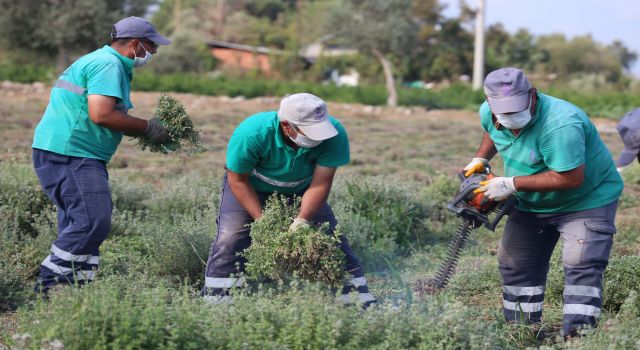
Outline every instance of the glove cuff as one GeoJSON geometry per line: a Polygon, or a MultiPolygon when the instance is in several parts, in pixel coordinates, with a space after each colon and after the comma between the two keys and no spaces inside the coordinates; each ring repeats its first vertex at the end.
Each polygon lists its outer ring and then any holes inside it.
{"type": "Polygon", "coordinates": [[[488,164],[489,162],[489,160],[485,158],[478,157],[474,157],[473,159],[472,157],[472,161],[479,162],[483,162],[481,163],[488,164]]]}
{"type": "Polygon", "coordinates": [[[515,177],[507,177],[506,180],[507,178],[506,184],[512,189],[514,193],[518,191],[516,190],[515,185],[515,177]]]}
{"type": "Polygon", "coordinates": [[[305,224],[310,225],[310,222],[306,219],[298,217],[294,219],[293,223],[301,223],[305,224]]]}

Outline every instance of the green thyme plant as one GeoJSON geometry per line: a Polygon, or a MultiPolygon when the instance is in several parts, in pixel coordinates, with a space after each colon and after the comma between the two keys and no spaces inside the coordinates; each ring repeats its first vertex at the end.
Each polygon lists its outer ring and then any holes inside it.
{"type": "Polygon", "coordinates": [[[198,131],[194,126],[183,105],[175,98],[163,94],[160,97],[155,113],[161,122],[167,129],[169,133],[169,137],[167,141],[161,144],[154,143],[144,137],[140,138],[138,144],[143,150],[149,149],[152,152],[160,152],[166,154],[170,152],[183,151],[188,154],[203,152],[204,148],[198,131]]]}
{"type": "Polygon", "coordinates": [[[317,227],[302,228],[292,232],[287,230],[299,211],[300,203],[299,197],[291,203],[286,197],[274,195],[268,199],[267,204],[262,217],[251,225],[251,246],[243,252],[243,256],[247,259],[246,268],[247,277],[256,280],[267,278],[276,281],[289,281],[293,278],[300,278],[305,280],[321,282],[336,287],[340,286],[345,278],[344,263],[344,254],[338,247],[340,241],[338,232],[328,233],[328,225],[317,227]]]}

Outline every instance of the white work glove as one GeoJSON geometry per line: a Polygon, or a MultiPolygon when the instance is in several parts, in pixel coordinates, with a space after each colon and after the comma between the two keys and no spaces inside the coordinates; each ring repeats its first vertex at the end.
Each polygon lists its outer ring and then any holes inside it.
{"type": "Polygon", "coordinates": [[[299,229],[300,228],[305,228],[310,227],[311,223],[307,220],[303,218],[295,218],[289,228],[289,231],[295,231],[299,229]]]}
{"type": "Polygon", "coordinates": [[[483,192],[489,199],[497,201],[501,201],[516,193],[514,181],[514,177],[496,177],[489,180],[480,182],[481,187],[473,191],[477,193],[483,192]]]}
{"type": "Polygon", "coordinates": [[[474,157],[470,163],[462,169],[465,171],[464,177],[468,177],[474,173],[479,172],[484,172],[489,162],[487,159],[478,157],[474,157]]]}

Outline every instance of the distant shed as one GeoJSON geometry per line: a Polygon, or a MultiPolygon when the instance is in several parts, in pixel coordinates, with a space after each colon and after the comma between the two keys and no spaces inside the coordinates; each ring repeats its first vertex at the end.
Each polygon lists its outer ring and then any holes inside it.
{"type": "Polygon", "coordinates": [[[214,40],[208,42],[212,56],[219,60],[223,67],[232,68],[236,68],[242,70],[252,70],[257,69],[267,76],[271,75],[272,71],[271,56],[281,54],[281,51],[263,47],[259,47],[227,42],[214,40]]]}

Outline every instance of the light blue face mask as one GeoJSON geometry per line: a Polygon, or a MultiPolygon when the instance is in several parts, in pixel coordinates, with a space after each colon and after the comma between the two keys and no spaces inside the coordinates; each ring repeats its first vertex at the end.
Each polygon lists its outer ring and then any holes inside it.
{"type": "Polygon", "coordinates": [[[516,113],[506,114],[495,114],[497,121],[503,126],[509,129],[520,129],[524,127],[531,121],[532,117],[530,110],[531,106],[531,100],[529,107],[522,111],[516,113]]]}
{"type": "Polygon", "coordinates": [[[134,62],[133,66],[136,67],[140,67],[145,65],[151,60],[152,56],[152,54],[148,52],[141,43],[140,44],[145,52],[145,56],[143,57],[137,57],[135,51],[134,52],[134,62]]]}

